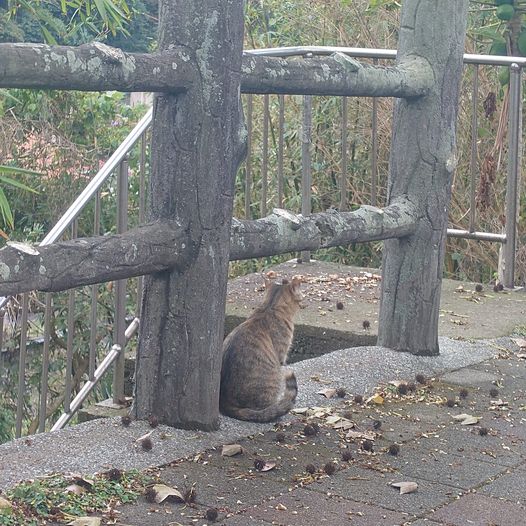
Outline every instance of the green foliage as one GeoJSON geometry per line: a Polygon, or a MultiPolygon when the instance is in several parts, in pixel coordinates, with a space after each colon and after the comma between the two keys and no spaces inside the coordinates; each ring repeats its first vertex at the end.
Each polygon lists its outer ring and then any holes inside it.
{"type": "Polygon", "coordinates": [[[499,19],[507,21],[511,20],[515,14],[515,10],[513,6],[507,4],[503,4],[498,7],[496,11],[496,15],[499,19]]]}
{"type": "Polygon", "coordinates": [[[6,492],[4,496],[14,505],[12,509],[0,510],[0,526],[8,526],[21,524],[28,525],[36,525],[45,519],[61,520],[84,516],[90,513],[107,511],[110,505],[129,503],[135,502],[146,486],[153,478],[136,470],[120,473],[118,480],[112,480],[103,473],[92,478],[66,477],[60,473],[30,482],[25,482],[6,492]]]}
{"type": "Polygon", "coordinates": [[[489,50],[489,54],[494,55],[506,56],[507,54],[507,46],[505,41],[503,40],[495,40],[492,44],[489,50]]]}
{"type": "MultiPolygon", "coordinates": [[[[7,146],[10,164],[25,169],[19,172],[17,181],[39,193],[20,192],[18,188],[3,188],[12,209],[16,230],[9,233],[12,238],[20,238],[24,230],[35,224],[43,225],[45,230],[49,230],[54,222],[77,196],[90,178],[118,146],[129,132],[131,127],[144,112],[144,107],[131,108],[124,103],[124,95],[116,92],[97,93],[56,91],[20,90],[9,90],[10,99],[2,99],[5,111],[0,117],[0,123],[4,122],[6,127],[13,127],[17,141],[7,146]]],[[[114,208],[105,209],[103,223],[113,223],[114,208]]],[[[108,201],[115,189],[111,185],[104,199],[108,201]]],[[[92,227],[91,221],[85,227],[92,227]]],[[[132,160],[136,163],[136,154],[132,160]]]]}
{"type": "Polygon", "coordinates": [[[43,42],[50,44],[60,44],[77,45],[95,40],[105,40],[110,44],[131,51],[146,51],[152,44],[156,28],[155,19],[155,8],[152,3],[139,0],[58,0],[51,1],[36,0],[7,0],[5,9],[0,8],[0,42],[20,41],[43,42]]]}
{"type": "MultiPolygon", "coordinates": [[[[38,193],[38,192],[26,185],[12,178],[2,174],[13,174],[36,175],[41,175],[39,173],[15,167],[0,165],[0,183],[18,189],[31,192],[38,193]]],[[[0,185],[0,216],[1,216],[4,228],[7,226],[14,229],[14,222],[11,207],[7,199],[3,188],[0,185]]]]}

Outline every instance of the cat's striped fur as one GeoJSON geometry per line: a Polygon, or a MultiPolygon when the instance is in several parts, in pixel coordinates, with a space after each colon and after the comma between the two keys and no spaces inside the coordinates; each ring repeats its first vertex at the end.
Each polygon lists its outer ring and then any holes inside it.
{"type": "Polygon", "coordinates": [[[223,345],[223,354],[220,397],[220,409],[223,414],[239,419],[260,422],[267,422],[278,418],[286,413],[293,407],[297,393],[297,383],[294,373],[284,367],[292,341],[294,328],[293,317],[298,310],[302,296],[300,290],[300,279],[295,277],[290,283],[284,279],[282,285],[266,281],[266,294],[263,302],[248,319],[233,330],[226,338],[223,345]]]}

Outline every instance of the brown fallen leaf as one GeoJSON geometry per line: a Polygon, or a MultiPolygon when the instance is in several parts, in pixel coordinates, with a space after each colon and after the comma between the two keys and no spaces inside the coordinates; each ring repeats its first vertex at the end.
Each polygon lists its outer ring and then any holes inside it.
{"type": "Polygon", "coordinates": [[[155,491],[155,495],[154,499],[156,503],[161,503],[169,497],[173,497],[182,502],[185,501],[184,497],[181,492],[176,489],[163,484],[157,484],[153,486],[153,490],[155,491]]]}
{"type": "Polygon", "coordinates": [[[351,431],[353,430],[347,432],[346,437],[346,438],[351,439],[362,439],[375,441],[376,435],[372,433],[366,432],[351,431]]]}
{"type": "Polygon", "coordinates": [[[77,484],[71,484],[64,489],[64,493],[72,493],[76,495],[78,495],[82,494],[86,492],[86,488],[77,484]]]}
{"type": "Polygon", "coordinates": [[[373,395],[366,400],[366,404],[373,403],[379,405],[383,404],[384,403],[384,399],[380,394],[377,394],[373,395]]]}
{"type": "Polygon", "coordinates": [[[418,484],[414,482],[410,481],[403,481],[405,482],[401,482],[393,483],[390,485],[396,488],[399,488],[400,492],[400,494],[404,494],[416,492],[418,488],[418,484]]]}
{"type": "Polygon", "coordinates": [[[328,399],[332,398],[336,396],[337,390],[333,388],[326,388],[328,389],[324,389],[317,392],[317,394],[319,394],[326,397],[328,399]]]}
{"type": "Polygon", "coordinates": [[[68,526],[100,526],[101,524],[101,518],[99,517],[80,517],[68,523],[67,522],[68,526]]]}
{"type": "Polygon", "coordinates": [[[242,453],[243,452],[243,448],[238,444],[230,444],[228,445],[224,445],[222,449],[221,455],[231,457],[242,453]]]}
{"type": "Polygon", "coordinates": [[[340,421],[343,418],[337,415],[330,415],[326,417],[325,423],[328,425],[333,425],[340,421]]]}
{"type": "Polygon", "coordinates": [[[355,425],[353,421],[343,418],[341,418],[338,422],[333,425],[334,430],[335,429],[341,429],[345,431],[353,428],[355,425]]]}

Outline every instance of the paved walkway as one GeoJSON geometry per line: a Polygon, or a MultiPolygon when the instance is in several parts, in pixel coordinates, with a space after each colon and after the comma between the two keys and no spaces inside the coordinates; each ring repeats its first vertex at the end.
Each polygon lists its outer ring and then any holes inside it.
{"type": "Polygon", "coordinates": [[[300,387],[297,409],[318,408],[287,417],[279,425],[244,423],[223,417],[220,432],[205,434],[158,426],[152,436],[154,447],[148,453],[135,446],[135,440],[151,429],[142,421],[123,428],[118,419],[97,420],[63,430],[0,446],[0,488],[10,487],[17,481],[56,471],[87,474],[115,467],[122,469],[164,465],[159,471],[161,480],[184,491],[195,484],[196,500],[192,507],[174,503],[155,505],[141,498],[137,504],[122,506],[117,524],[132,526],[163,526],[216,524],[233,525],[382,525],[422,524],[522,526],[526,521],[526,361],[522,350],[509,338],[471,342],[442,339],[440,357],[417,357],[376,347],[343,350],[294,364],[300,387]],[[403,395],[390,381],[414,382],[417,374],[425,375],[426,383],[403,395]],[[222,444],[240,443],[244,453],[234,457],[221,456],[222,444]],[[383,404],[356,402],[355,394],[369,396],[379,392],[384,394],[383,404]],[[414,482],[419,486],[414,493],[400,494],[392,482],[414,482]],[[333,388],[345,388],[345,398],[326,398],[320,391],[333,388]],[[464,425],[453,417],[464,413],[481,419],[475,424],[464,425]],[[257,471],[255,460],[277,464],[270,471],[257,471]],[[216,523],[203,518],[210,507],[219,510],[216,523]],[[318,423],[319,431],[313,435],[304,426],[318,423]],[[400,448],[396,457],[388,452],[394,443],[400,448]],[[372,441],[372,452],[363,447],[365,439],[372,441]],[[326,474],[326,465],[334,465],[334,474],[326,474]],[[344,461],[342,452],[349,451],[352,458],[344,461]]]}
{"type": "MultiPolygon", "coordinates": [[[[442,525],[519,526],[526,524],[526,351],[509,337],[498,337],[525,323],[525,295],[475,290],[475,284],[465,284],[457,291],[458,283],[444,282],[441,330],[440,357],[418,357],[374,346],[344,349],[292,364],[300,387],[296,409],[305,409],[283,419],[279,424],[253,424],[222,417],[220,431],[213,433],[190,432],[159,426],[152,433],[153,450],[143,452],[134,441],[151,430],[146,422],[135,422],[124,428],[118,418],[96,420],[62,430],[0,445],[0,489],[12,487],[16,482],[54,472],[94,473],[114,468],[157,468],[161,481],[182,490],[195,486],[196,500],[191,506],[176,503],[152,504],[141,498],[137,504],[120,507],[117,525],[158,526],[221,524],[227,526],[306,525],[442,525]],[[240,443],[244,453],[233,457],[221,456],[223,444],[240,443]],[[403,494],[391,484],[398,482],[417,483],[416,492],[403,494]],[[401,394],[395,382],[416,383],[416,390],[401,394]],[[341,388],[346,396],[326,398],[322,391],[341,388]],[[463,414],[475,416],[474,423],[465,425],[453,417],[463,414]],[[367,398],[378,392],[383,396],[365,403],[354,400],[356,394],[367,398]],[[219,512],[216,522],[204,517],[211,507],[219,512]],[[415,382],[416,375],[424,375],[425,384],[415,382]],[[259,471],[262,464],[273,469],[259,471]],[[313,435],[312,423],[320,428],[313,435]]],[[[341,268],[338,276],[333,265],[302,266],[301,271],[291,263],[277,269],[278,274],[300,273],[308,276],[307,307],[300,314],[300,324],[313,327],[319,336],[335,330],[374,338],[378,288],[374,277],[364,277],[362,269],[341,268]],[[372,328],[365,330],[361,322],[370,318],[372,328]],[[334,308],[337,301],[344,303],[344,309],[334,308]]],[[[239,278],[230,289],[230,309],[249,312],[257,299],[258,276],[239,278]]]]}
{"type": "MultiPolygon", "coordinates": [[[[417,387],[417,391],[401,396],[395,386],[384,386],[383,391],[387,396],[383,404],[357,404],[353,392],[327,410],[317,409],[318,416],[304,416],[277,426],[273,429],[238,441],[244,452],[236,457],[222,457],[220,447],[207,450],[187,460],[176,462],[162,470],[161,478],[166,484],[183,489],[195,484],[197,499],[193,508],[178,504],[152,505],[144,502],[122,508],[121,524],[140,525],[213,524],[204,518],[208,508],[219,509],[218,524],[242,526],[289,525],[299,526],[338,525],[451,525],[518,526],[526,524],[526,361],[503,347],[496,357],[446,374],[417,387]],[[400,494],[393,482],[414,482],[419,486],[414,493],[400,494]],[[464,425],[453,417],[465,413],[481,419],[476,424],[464,425]],[[260,472],[254,467],[257,460],[277,463],[270,471],[260,472]],[[306,434],[306,425],[313,422],[320,426],[315,436],[306,434]],[[365,437],[371,437],[372,451],[364,450],[365,437]],[[326,474],[328,464],[336,469],[333,474],[326,474]],[[400,447],[396,457],[388,452],[396,453],[393,443],[400,447]],[[351,454],[351,460],[343,460],[343,454],[351,454]],[[336,421],[335,415],[347,419],[336,421]]],[[[325,405],[320,394],[319,406],[325,405]]]]}

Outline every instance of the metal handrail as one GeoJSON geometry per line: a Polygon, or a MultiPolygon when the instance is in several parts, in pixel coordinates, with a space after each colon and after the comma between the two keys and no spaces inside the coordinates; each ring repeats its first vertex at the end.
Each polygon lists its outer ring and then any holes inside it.
{"type": "Polygon", "coordinates": [[[41,246],[50,244],[54,242],[62,235],[72,222],[80,213],[85,206],[101,187],[109,175],[114,171],[117,166],[125,157],[151,123],[153,113],[153,109],[150,108],[107,161],[86,187],[40,243],[41,246]]]}
{"type": "MultiPolygon", "coordinates": [[[[55,423],[51,429],[52,432],[63,428],[68,423],[85,400],[108,369],[122,353],[122,348],[119,344],[114,344],[109,352],[101,362],[95,371],[93,380],[88,380],[79,391],[70,404],[69,410],[64,412],[55,423]]],[[[125,345],[134,336],[138,329],[140,322],[138,318],[134,318],[126,330],[125,335],[125,345]]]]}
{"type": "MultiPolygon", "coordinates": [[[[125,157],[151,123],[153,113],[153,109],[150,108],[111,156],[99,171],[88,184],[39,244],[41,246],[48,245],[58,240],[65,231],[78,216],[89,201],[94,196],[117,166],[125,157]]],[[[0,297],[0,310],[9,302],[9,297],[0,297]]]]}
{"type": "MultiPolygon", "coordinates": [[[[334,53],[341,53],[360,58],[387,59],[395,59],[397,55],[397,50],[360,48],[333,46],[290,46],[292,47],[270,48],[264,48],[252,50],[245,50],[243,54],[258,56],[283,57],[300,56],[310,55],[317,56],[328,56],[334,53]]],[[[479,54],[469,54],[467,53],[463,55],[463,60],[465,64],[491,65],[502,66],[510,66],[513,64],[517,64],[522,67],[526,66],[526,57],[489,55],[479,54]]]]}

